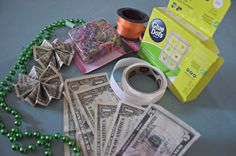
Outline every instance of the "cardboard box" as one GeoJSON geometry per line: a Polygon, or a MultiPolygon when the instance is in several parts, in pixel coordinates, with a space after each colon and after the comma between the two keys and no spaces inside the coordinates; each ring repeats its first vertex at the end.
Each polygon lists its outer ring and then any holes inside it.
{"type": "Polygon", "coordinates": [[[164,72],[168,79],[169,83],[169,88],[180,101],[185,102],[196,99],[222,65],[224,61],[223,58],[218,56],[219,51],[212,37],[222,19],[230,5],[230,0],[203,0],[199,1],[181,0],[170,0],[168,8],[154,8],[150,18],[140,47],[139,56],[153,65],[160,68],[164,72]]]}

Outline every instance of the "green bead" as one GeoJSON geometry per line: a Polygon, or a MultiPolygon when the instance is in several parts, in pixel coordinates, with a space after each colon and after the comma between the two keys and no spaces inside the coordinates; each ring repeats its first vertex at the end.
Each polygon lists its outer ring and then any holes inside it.
{"type": "Polygon", "coordinates": [[[37,145],[41,146],[45,143],[44,142],[43,140],[37,140],[36,144],[37,142],[37,145]]]}
{"type": "Polygon", "coordinates": [[[21,72],[23,74],[27,74],[27,70],[26,69],[22,69],[21,72]]]}
{"type": "Polygon", "coordinates": [[[63,142],[68,142],[69,141],[69,137],[67,136],[63,136],[62,139],[63,142]]]}
{"type": "Polygon", "coordinates": [[[40,34],[36,35],[36,38],[34,39],[40,40],[41,39],[41,35],[40,34]]]}
{"type": "Polygon", "coordinates": [[[43,28],[44,32],[49,31],[49,28],[46,26],[43,28]]]}
{"type": "Polygon", "coordinates": [[[22,58],[26,56],[26,55],[25,51],[21,53],[20,58],[22,58]]]}
{"type": "Polygon", "coordinates": [[[39,47],[42,43],[42,41],[39,41],[36,43],[39,47]]]}
{"type": "Polygon", "coordinates": [[[15,70],[11,70],[10,73],[11,75],[15,75],[16,73],[16,71],[15,70]]]}
{"type": "Polygon", "coordinates": [[[51,148],[51,144],[49,143],[44,143],[44,147],[47,148],[51,148]]]}
{"type": "Polygon", "coordinates": [[[31,56],[33,53],[33,51],[31,50],[26,53],[31,56]]]}
{"type": "Polygon", "coordinates": [[[14,129],[13,127],[11,131],[14,133],[20,132],[18,131],[20,130],[16,127],[14,127],[14,129]]]}
{"type": "Polygon", "coordinates": [[[75,22],[79,22],[79,19],[78,18],[74,18],[73,21],[75,22]]]}
{"type": "Polygon", "coordinates": [[[20,60],[18,60],[18,64],[21,65],[25,64],[24,63],[24,61],[20,60]]]}
{"type": "Polygon", "coordinates": [[[61,139],[61,134],[60,133],[56,133],[54,136],[55,139],[61,139]]]}
{"type": "Polygon", "coordinates": [[[1,81],[1,85],[6,86],[7,86],[7,81],[1,81]]]}
{"type": "Polygon", "coordinates": [[[26,69],[26,66],[24,65],[20,65],[20,69],[26,69]]]}
{"type": "Polygon", "coordinates": [[[29,143],[28,148],[30,151],[35,151],[36,150],[36,146],[32,144],[30,144],[29,143]]]}
{"type": "Polygon", "coordinates": [[[8,132],[6,136],[9,138],[13,136],[13,134],[9,132],[8,132]]]}
{"type": "Polygon", "coordinates": [[[32,136],[32,132],[30,131],[25,131],[24,134],[25,136],[30,137],[32,136]]]}
{"type": "Polygon", "coordinates": [[[23,147],[21,147],[20,146],[19,151],[24,154],[27,152],[27,148],[23,147]]]}
{"type": "Polygon", "coordinates": [[[16,114],[15,117],[16,120],[21,120],[22,118],[23,117],[19,114],[16,114]]]}
{"type": "Polygon", "coordinates": [[[14,123],[15,125],[19,127],[21,125],[21,121],[20,120],[16,120],[14,123]]]}
{"type": "Polygon", "coordinates": [[[35,41],[33,41],[35,40],[31,41],[30,45],[31,43],[31,45],[35,45],[35,41]]]}
{"type": "Polygon", "coordinates": [[[8,81],[11,81],[12,79],[13,78],[9,75],[8,75],[4,78],[8,81]]]}
{"type": "Polygon", "coordinates": [[[15,70],[19,69],[19,65],[15,64],[17,65],[14,65],[14,69],[17,69],[15,70]]]}
{"type": "Polygon", "coordinates": [[[7,134],[7,130],[8,129],[4,128],[0,130],[0,132],[2,135],[6,135],[7,134]]]}
{"type": "Polygon", "coordinates": [[[49,35],[45,35],[45,39],[49,39],[51,37],[49,35]]]}
{"type": "Polygon", "coordinates": [[[0,97],[5,97],[6,95],[7,94],[3,91],[0,92],[0,97]]]}
{"type": "Polygon", "coordinates": [[[4,108],[8,105],[4,102],[1,102],[0,105],[1,108],[4,108]]]}
{"type": "Polygon", "coordinates": [[[40,138],[41,140],[45,140],[45,136],[41,135],[40,138]]]}
{"type": "Polygon", "coordinates": [[[32,41],[35,43],[36,43],[40,40],[36,38],[32,41]]]}
{"type": "Polygon", "coordinates": [[[31,54],[30,56],[27,52],[26,58],[28,59],[31,58],[31,54]]]}
{"type": "Polygon", "coordinates": [[[80,153],[80,148],[78,147],[74,147],[73,150],[73,152],[78,153],[80,153]]]}
{"type": "Polygon", "coordinates": [[[51,156],[52,154],[51,150],[46,150],[44,153],[45,156],[51,156]]]}
{"type": "Polygon", "coordinates": [[[15,134],[16,138],[20,139],[23,138],[23,134],[21,133],[17,133],[15,134]]]}
{"type": "Polygon", "coordinates": [[[57,24],[55,23],[53,23],[51,24],[53,28],[56,28],[57,26],[57,24]]]}
{"type": "Polygon", "coordinates": [[[12,136],[10,137],[9,138],[10,142],[15,142],[16,141],[16,137],[12,136]]]}
{"type": "Polygon", "coordinates": [[[73,18],[72,20],[74,23],[77,22],[78,19],[77,18],[73,18]]]}
{"type": "Polygon", "coordinates": [[[0,125],[0,129],[6,128],[5,127],[4,122],[3,124],[1,121],[0,125]]]}
{"type": "Polygon", "coordinates": [[[5,87],[5,89],[9,92],[13,91],[12,90],[12,88],[8,86],[9,87],[5,87]]]}
{"type": "Polygon", "coordinates": [[[33,132],[33,136],[37,138],[40,136],[40,132],[33,132]]]}
{"type": "Polygon", "coordinates": [[[52,141],[53,137],[50,135],[48,135],[44,138],[48,141],[52,141]]]}
{"type": "Polygon", "coordinates": [[[0,103],[3,102],[4,102],[4,100],[1,96],[0,98],[0,103]]]}
{"type": "Polygon", "coordinates": [[[45,30],[40,30],[40,34],[44,34],[45,30]]]}
{"type": "Polygon", "coordinates": [[[68,21],[73,22],[73,19],[67,19],[68,21]]]}
{"type": "Polygon", "coordinates": [[[68,143],[70,147],[74,147],[76,145],[75,141],[69,141],[68,143]]]}
{"type": "Polygon", "coordinates": [[[28,46],[25,48],[30,49],[32,48],[32,43],[28,44],[30,45],[26,45],[28,46]]]}
{"type": "Polygon", "coordinates": [[[5,107],[5,111],[9,113],[11,112],[12,108],[10,106],[6,106],[8,107],[5,107]]]}
{"type": "Polygon", "coordinates": [[[23,61],[27,61],[26,60],[25,56],[21,56],[19,59],[23,61]]]}
{"type": "Polygon", "coordinates": [[[19,145],[15,143],[11,145],[12,150],[17,151],[15,150],[19,150],[19,145]]]}
{"type": "Polygon", "coordinates": [[[16,110],[13,110],[12,109],[11,114],[14,115],[18,114],[16,110]]]}
{"type": "Polygon", "coordinates": [[[0,87],[0,91],[3,91],[3,87],[1,85],[0,87]]]}
{"type": "Polygon", "coordinates": [[[47,35],[51,36],[51,33],[50,32],[46,32],[45,35],[47,35]]]}

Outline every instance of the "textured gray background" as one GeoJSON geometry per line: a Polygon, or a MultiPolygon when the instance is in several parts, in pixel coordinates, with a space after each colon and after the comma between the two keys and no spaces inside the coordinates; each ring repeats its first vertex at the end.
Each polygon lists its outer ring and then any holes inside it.
{"type": "MultiPolygon", "coordinates": [[[[225,58],[225,62],[223,66],[206,88],[197,100],[187,104],[182,104],[168,91],[159,103],[167,109],[189,124],[201,133],[201,137],[190,149],[185,156],[228,156],[235,155],[236,151],[236,90],[236,71],[236,55],[235,51],[236,35],[235,31],[236,25],[236,2],[233,0],[232,5],[216,33],[215,38],[217,45],[221,51],[220,55],[225,58]]],[[[15,63],[22,49],[38,34],[42,27],[58,19],[63,18],[76,17],[85,19],[87,21],[103,18],[114,24],[117,16],[115,11],[121,7],[134,7],[140,9],[149,14],[154,6],[165,6],[168,2],[157,0],[78,0],[40,0],[36,1],[30,0],[0,0],[0,79],[3,79],[9,70],[15,63]]],[[[63,126],[62,105],[62,101],[55,101],[47,108],[38,107],[34,108],[18,99],[13,94],[8,97],[8,103],[19,111],[23,116],[24,122],[20,129],[25,130],[39,130],[44,133],[49,133],[62,132],[63,126]]],[[[0,156],[15,156],[20,154],[12,151],[10,142],[4,136],[0,136],[0,156]]],[[[65,78],[79,76],[81,75],[74,64],[70,67],[63,67],[62,72],[65,78]]],[[[63,155],[63,144],[53,144],[53,154],[59,156],[63,155]]],[[[12,125],[13,120],[11,116],[7,115],[0,111],[0,115],[9,126],[12,125]]],[[[110,73],[115,61],[94,72],[106,72],[110,73]]],[[[42,148],[35,153],[35,155],[42,155],[42,148]]],[[[29,155],[33,155],[31,152],[29,155]]]]}

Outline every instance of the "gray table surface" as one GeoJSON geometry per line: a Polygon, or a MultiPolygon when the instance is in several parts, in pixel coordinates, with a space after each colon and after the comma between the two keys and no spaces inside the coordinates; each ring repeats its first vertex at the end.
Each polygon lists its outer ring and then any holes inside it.
{"type": "MultiPolygon", "coordinates": [[[[235,155],[236,151],[236,84],[236,55],[235,51],[236,37],[236,2],[233,0],[232,5],[216,33],[214,37],[218,46],[221,51],[220,55],[224,57],[225,61],[224,65],[201,94],[198,99],[187,104],[182,104],[175,98],[173,94],[168,91],[159,103],[161,105],[196,129],[202,135],[198,141],[194,144],[186,154],[186,156],[228,156],[235,155]]],[[[42,27],[60,18],[69,18],[76,17],[85,19],[87,21],[103,18],[107,20],[114,25],[117,17],[116,10],[121,7],[132,7],[140,9],[150,15],[151,11],[154,6],[167,6],[167,1],[151,0],[147,1],[143,0],[82,0],[41,0],[37,1],[25,0],[18,1],[8,0],[5,1],[1,0],[0,5],[0,79],[3,79],[11,67],[15,64],[20,53],[25,46],[38,34],[42,27]]],[[[33,108],[28,104],[17,99],[15,95],[11,94],[8,98],[9,104],[20,112],[23,116],[24,122],[20,129],[23,130],[39,130],[43,133],[52,134],[56,132],[63,132],[63,109],[62,100],[55,101],[46,108],[39,107],[33,108]]],[[[0,135],[0,156],[17,156],[22,155],[11,150],[11,144],[6,137],[0,135]]],[[[76,66],[74,64],[69,67],[63,67],[61,70],[65,78],[81,76],[76,66]]],[[[59,156],[63,155],[63,144],[53,144],[53,154],[59,156]]],[[[105,72],[110,73],[113,66],[116,61],[115,61],[92,73],[105,72]]],[[[0,115],[9,126],[12,126],[13,121],[12,117],[0,111],[0,115]]],[[[30,153],[27,155],[43,155],[42,149],[39,149],[35,154],[30,153]]]]}

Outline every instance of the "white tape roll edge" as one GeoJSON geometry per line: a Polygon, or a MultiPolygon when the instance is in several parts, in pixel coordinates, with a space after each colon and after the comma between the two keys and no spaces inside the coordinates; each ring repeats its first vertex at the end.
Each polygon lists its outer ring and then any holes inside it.
{"type": "Polygon", "coordinates": [[[119,98],[123,101],[127,103],[130,103],[138,105],[147,105],[151,103],[154,103],[160,100],[164,94],[167,87],[167,81],[165,76],[163,72],[159,69],[155,67],[144,61],[137,58],[126,58],[118,61],[113,68],[110,79],[110,85],[113,90],[119,98]],[[144,93],[134,89],[134,88],[129,85],[127,78],[127,74],[129,70],[135,67],[141,67],[139,66],[146,67],[153,70],[157,73],[159,74],[160,78],[162,81],[160,88],[158,90],[151,93],[144,93]],[[123,72],[122,80],[122,84],[123,90],[122,89],[118,84],[114,77],[114,73],[117,69],[123,67],[127,67],[123,72]]]}

